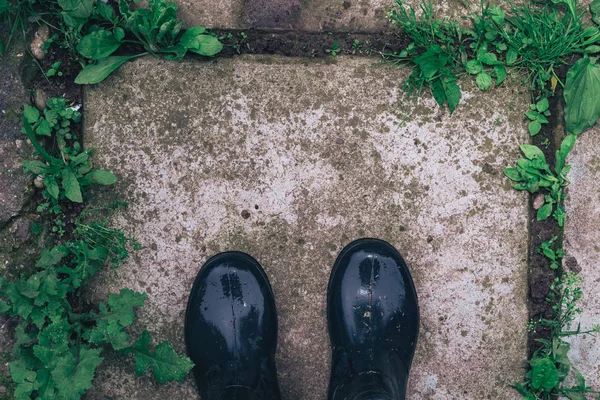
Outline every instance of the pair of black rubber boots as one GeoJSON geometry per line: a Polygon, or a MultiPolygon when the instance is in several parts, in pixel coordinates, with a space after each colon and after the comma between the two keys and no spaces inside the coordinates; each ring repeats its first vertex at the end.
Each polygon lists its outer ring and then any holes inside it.
{"type": "MultiPolygon", "coordinates": [[[[385,241],[374,239],[359,239],[346,246],[339,255],[333,267],[328,289],[327,317],[332,349],[332,365],[328,400],[405,400],[408,375],[414,354],[419,328],[419,312],[416,292],[408,267],[396,249],[385,241]]],[[[277,317],[273,293],[267,277],[258,262],[249,255],[239,252],[227,252],[216,255],[207,261],[195,280],[188,303],[185,322],[185,337],[188,353],[195,365],[194,374],[202,400],[277,400],[281,398],[275,363],[277,340],[277,317]]]]}

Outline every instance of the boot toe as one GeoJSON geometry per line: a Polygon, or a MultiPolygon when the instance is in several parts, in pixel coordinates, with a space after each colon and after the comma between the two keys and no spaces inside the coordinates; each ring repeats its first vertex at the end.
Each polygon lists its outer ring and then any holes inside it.
{"type": "Polygon", "coordinates": [[[347,350],[358,350],[397,349],[407,368],[412,361],[419,328],[419,312],[416,292],[409,269],[397,250],[387,242],[375,239],[360,239],[347,246],[339,255],[334,265],[328,291],[328,316],[330,335],[333,347],[341,346],[347,350]]]}
{"type": "Polygon", "coordinates": [[[196,366],[194,372],[201,394],[207,390],[208,381],[219,382],[223,387],[238,386],[251,388],[258,385],[267,364],[272,364],[277,344],[277,320],[273,293],[267,278],[259,263],[248,254],[236,252],[220,253],[208,260],[198,274],[189,297],[185,320],[185,338],[188,354],[196,366]]]}

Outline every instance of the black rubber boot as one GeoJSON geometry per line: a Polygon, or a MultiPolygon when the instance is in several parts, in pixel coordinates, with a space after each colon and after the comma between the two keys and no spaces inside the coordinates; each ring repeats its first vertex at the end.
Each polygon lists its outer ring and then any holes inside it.
{"type": "Polygon", "coordinates": [[[187,307],[185,322],[185,338],[188,355],[196,365],[193,371],[199,392],[202,400],[280,400],[280,394],[274,358],[277,345],[277,318],[273,293],[267,277],[258,262],[247,254],[239,252],[225,252],[210,258],[199,272],[192,288],[187,307]]]}
{"type": "Polygon", "coordinates": [[[419,312],[416,292],[408,267],[396,249],[385,241],[374,239],[358,239],[344,248],[334,264],[329,284],[327,310],[329,331],[332,347],[332,367],[328,400],[405,400],[408,376],[416,346],[419,328],[419,312]]]}

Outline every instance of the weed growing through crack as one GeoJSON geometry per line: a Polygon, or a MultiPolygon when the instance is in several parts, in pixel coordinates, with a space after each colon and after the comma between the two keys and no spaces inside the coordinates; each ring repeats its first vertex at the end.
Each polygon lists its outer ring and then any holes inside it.
{"type": "Polygon", "coordinates": [[[325,52],[335,57],[338,54],[342,52],[342,51],[339,47],[339,43],[338,41],[334,41],[330,49],[326,49],[325,52]]]}
{"type": "Polygon", "coordinates": [[[506,168],[503,173],[516,183],[513,187],[517,190],[525,190],[532,194],[542,191],[544,195],[544,203],[537,211],[536,220],[543,221],[553,215],[559,226],[563,228],[566,217],[562,202],[565,198],[564,189],[570,183],[566,177],[572,166],[565,164],[567,155],[575,144],[576,135],[569,135],[562,141],[560,149],[556,151],[554,172],[551,170],[542,151],[536,146],[525,144],[521,145],[521,150],[525,157],[518,160],[515,168],[506,168]]]}
{"type": "Polygon", "coordinates": [[[561,396],[574,400],[586,400],[588,394],[600,395],[599,391],[594,390],[586,385],[585,377],[572,364],[568,356],[570,345],[564,338],[577,335],[594,334],[600,332],[600,326],[595,326],[583,331],[579,325],[573,330],[574,321],[581,312],[578,303],[583,295],[581,288],[582,279],[576,273],[563,273],[561,277],[557,277],[550,288],[551,292],[547,301],[553,304],[553,310],[556,315],[554,319],[540,319],[529,324],[530,329],[546,328],[550,329],[550,339],[540,339],[542,346],[528,362],[531,367],[526,376],[524,381],[514,386],[523,396],[523,400],[549,400],[561,396]],[[576,384],[568,386],[564,384],[571,376],[576,384]]]}

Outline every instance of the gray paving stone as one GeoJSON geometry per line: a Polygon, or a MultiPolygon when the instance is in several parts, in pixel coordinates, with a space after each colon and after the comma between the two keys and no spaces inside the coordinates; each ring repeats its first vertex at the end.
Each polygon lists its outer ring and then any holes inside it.
{"type": "Polygon", "coordinates": [[[24,141],[24,136],[20,133],[21,127],[21,116],[23,105],[29,103],[29,97],[21,82],[20,76],[21,70],[20,66],[23,56],[23,45],[20,40],[15,39],[7,54],[0,61],[0,205],[0,227],[19,213],[31,194],[31,182],[27,174],[23,172],[22,161],[32,152],[24,141]]]}
{"type": "MultiPolygon", "coordinates": [[[[338,57],[334,60],[307,60],[260,56],[248,56],[205,63],[189,61],[176,63],[147,58],[128,64],[102,84],[84,90],[86,144],[97,149],[95,159],[98,166],[115,171],[121,182],[111,191],[101,190],[104,198],[121,196],[131,204],[115,223],[136,237],[144,247],[122,269],[106,271],[98,280],[92,296],[100,299],[124,286],[149,293],[149,299],[139,318],[159,340],[170,339],[183,351],[183,318],[189,289],[201,265],[210,255],[230,249],[251,252],[263,265],[274,287],[280,319],[277,362],[285,400],[324,399],[328,381],[330,352],[326,327],[326,289],[332,263],[343,246],[358,237],[380,237],[396,245],[412,269],[418,291],[422,316],[421,333],[410,382],[410,399],[520,399],[508,385],[522,378],[526,346],[527,195],[513,190],[501,172],[518,158],[518,144],[529,140],[521,115],[528,105],[528,95],[519,96],[520,86],[496,88],[485,94],[466,81],[461,105],[451,117],[428,95],[416,103],[403,99],[400,87],[408,71],[385,66],[376,60],[338,57]]],[[[90,398],[140,399],[195,398],[192,381],[158,387],[149,380],[131,378],[132,366],[116,359],[105,363],[90,398]]]]}
{"type": "MultiPolygon", "coordinates": [[[[574,257],[577,263],[577,268],[584,280],[583,286],[584,296],[581,306],[583,312],[579,321],[583,330],[600,323],[600,298],[598,294],[598,285],[600,281],[600,232],[598,228],[600,224],[600,193],[599,189],[600,175],[600,128],[596,127],[580,135],[569,157],[569,163],[573,164],[569,177],[571,183],[568,189],[568,198],[565,204],[568,218],[565,227],[565,249],[568,257],[574,257]]],[[[596,388],[600,388],[600,338],[588,335],[570,339],[571,349],[570,356],[574,364],[584,375],[587,379],[586,384],[596,388]]]]}
{"type": "MultiPolygon", "coordinates": [[[[386,16],[388,11],[397,6],[393,0],[237,0],[224,0],[217,2],[210,0],[175,0],[180,6],[181,15],[187,25],[203,25],[208,27],[246,29],[251,28],[288,29],[316,32],[338,31],[361,32],[374,32],[391,29],[386,16]]],[[[479,3],[473,2],[470,8],[465,7],[464,3],[459,0],[445,0],[434,3],[435,10],[439,10],[439,15],[457,18],[463,15],[468,15],[479,8],[479,3]]],[[[406,1],[418,10],[422,0],[406,1]]]]}

